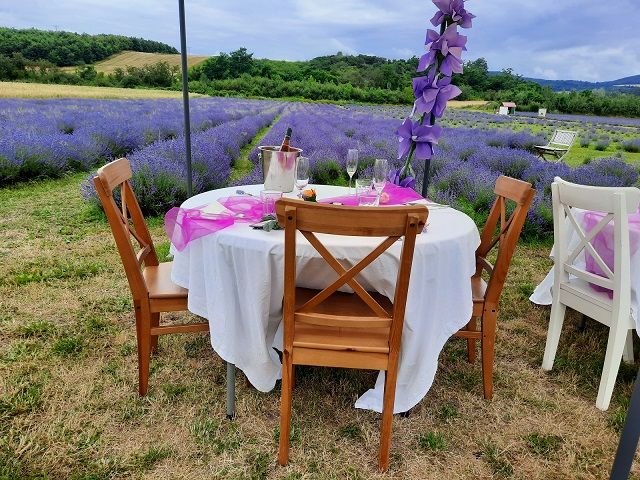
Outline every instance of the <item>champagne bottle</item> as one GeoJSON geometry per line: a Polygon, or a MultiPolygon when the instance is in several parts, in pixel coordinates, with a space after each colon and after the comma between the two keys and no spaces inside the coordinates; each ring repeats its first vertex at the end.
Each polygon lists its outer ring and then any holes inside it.
{"type": "Polygon", "coordinates": [[[280,147],[280,151],[283,152],[289,152],[290,150],[290,138],[292,133],[292,129],[289,127],[286,132],[285,136],[280,147]]]}

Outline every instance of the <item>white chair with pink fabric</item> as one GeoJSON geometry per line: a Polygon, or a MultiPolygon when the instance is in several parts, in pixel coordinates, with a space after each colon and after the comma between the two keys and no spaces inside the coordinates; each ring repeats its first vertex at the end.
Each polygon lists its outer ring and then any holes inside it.
{"type": "Polygon", "coordinates": [[[554,225],[554,251],[555,271],[552,306],[542,368],[547,371],[552,369],[558,345],[567,305],[610,328],[606,354],[596,402],[596,407],[604,411],[608,408],[622,357],[627,361],[633,362],[633,329],[637,327],[631,313],[631,252],[628,214],[636,212],[640,203],[640,190],[633,187],[596,187],[573,184],[556,177],[552,185],[554,225]],[[574,209],[592,211],[594,220],[585,230],[585,221],[578,221],[574,209]],[[579,244],[569,252],[568,239],[570,225],[579,236],[579,244]],[[606,236],[608,245],[613,246],[613,255],[593,246],[606,236]],[[586,258],[586,268],[580,268],[574,261],[583,250],[586,258]]]}

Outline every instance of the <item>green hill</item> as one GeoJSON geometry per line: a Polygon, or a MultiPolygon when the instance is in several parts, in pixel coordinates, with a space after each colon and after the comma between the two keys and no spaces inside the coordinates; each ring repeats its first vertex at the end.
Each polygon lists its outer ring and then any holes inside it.
{"type": "Polygon", "coordinates": [[[142,52],[175,54],[179,52],[173,47],[164,43],[140,38],[106,34],[92,35],[61,31],[47,31],[35,29],[17,29],[0,27],[0,55],[11,56],[15,54],[21,54],[26,60],[45,60],[57,66],[73,66],[83,64],[93,64],[125,50],[142,52]]]}

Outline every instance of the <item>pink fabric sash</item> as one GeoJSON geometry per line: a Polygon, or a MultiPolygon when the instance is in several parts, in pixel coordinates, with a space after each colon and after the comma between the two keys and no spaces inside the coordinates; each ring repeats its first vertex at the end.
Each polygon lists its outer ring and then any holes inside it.
{"type": "Polygon", "coordinates": [[[228,212],[213,214],[202,212],[204,206],[191,209],[174,207],[165,215],[164,224],[165,231],[171,242],[178,251],[183,251],[190,242],[209,234],[217,232],[238,222],[256,222],[261,220],[263,215],[263,205],[259,198],[243,195],[245,196],[232,196],[218,199],[218,202],[224,206],[228,212]]]}
{"type": "MultiPolygon", "coordinates": [[[[614,223],[612,219],[603,229],[599,231],[591,241],[592,246],[612,272],[614,271],[614,223]]],[[[637,252],[640,242],[640,213],[636,213],[628,215],[630,242],[630,253],[632,257],[637,252]]],[[[589,233],[605,215],[604,213],[591,211],[586,213],[583,218],[583,226],[585,229],[585,233],[589,233]]],[[[607,277],[594,258],[585,248],[585,256],[586,270],[599,276],[607,277]]],[[[597,291],[606,293],[611,298],[613,298],[613,291],[595,284],[590,284],[591,288],[597,291]]]]}
{"type": "MultiPolygon", "coordinates": [[[[387,183],[382,191],[389,195],[389,201],[380,205],[401,205],[407,202],[418,200],[424,198],[411,188],[402,187],[388,182],[387,183]]],[[[342,196],[318,200],[318,203],[341,203],[342,205],[353,206],[358,206],[358,197],[354,194],[350,195],[342,196]]]]}

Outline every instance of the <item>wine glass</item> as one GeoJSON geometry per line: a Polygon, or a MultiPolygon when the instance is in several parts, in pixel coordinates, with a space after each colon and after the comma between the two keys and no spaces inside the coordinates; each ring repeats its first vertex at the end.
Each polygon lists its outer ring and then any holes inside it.
{"type": "Polygon", "coordinates": [[[301,156],[297,160],[296,165],[296,169],[295,184],[298,191],[298,198],[302,198],[302,190],[308,185],[309,181],[309,158],[301,156]]]}
{"type": "Polygon", "coordinates": [[[377,204],[379,204],[380,197],[383,190],[386,184],[389,171],[389,167],[387,159],[376,159],[374,164],[373,175],[373,185],[376,191],[377,197],[377,204]]]}
{"type": "Polygon", "coordinates": [[[358,164],[358,150],[354,149],[349,149],[347,155],[346,169],[349,176],[349,195],[352,191],[351,189],[352,179],[353,175],[356,173],[358,164]]]}

